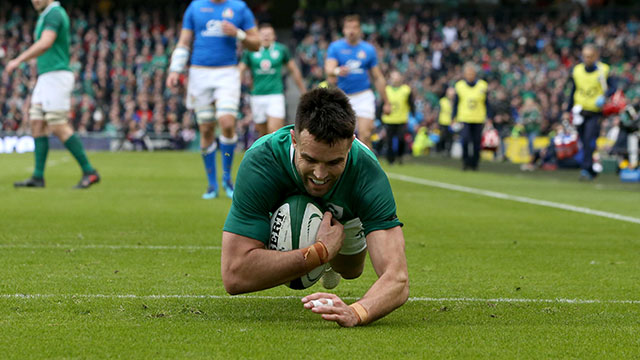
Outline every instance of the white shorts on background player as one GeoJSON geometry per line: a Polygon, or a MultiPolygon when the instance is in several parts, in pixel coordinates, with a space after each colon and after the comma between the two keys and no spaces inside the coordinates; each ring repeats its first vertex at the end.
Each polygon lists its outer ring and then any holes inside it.
{"type": "Polygon", "coordinates": [[[375,115],[375,96],[372,90],[366,90],[353,94],[347,94],[348,97],[356,115],[356,117],[361,118],[374,119],[375,115]]]}
{"type": "Polygon", "coordinates": [[[55,71],[48,72],[38,76],[36,84],[34,88],[31,100],[31,104],[41,104],[43,112],[60,111],[69,111],[71,107],[71,95],[75,80],[74,74],[68,70],[55,71]]]}
{"type": "Polygon", "coordinates": [[[253,116],[254,123],[258,124],[262,124],[266,123],[268,117],[281,119],[285,119],[285,99],[284,94],[273,94],[269,95],[255,95],[251,96],[251,109],[253,116]]]}
{"type": "Polygon", "coordinates": [[[240,73],[236,65],[215,68],[199,67],[190,67],[189,72],[186,105],[189,110],[196,110],[207,107],[214,104],[216,111],[216,118],[226,114],[237,116],[241,90],[240,73]]]}

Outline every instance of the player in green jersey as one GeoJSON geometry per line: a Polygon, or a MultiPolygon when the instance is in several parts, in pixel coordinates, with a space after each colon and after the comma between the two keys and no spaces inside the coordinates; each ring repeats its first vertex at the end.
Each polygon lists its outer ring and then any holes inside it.
{"type": "Polygon", "coordinates": [[[306,93],[306,88],[300,72],[295,62],[291,57],[286,45],[276,42],[275,31],[269,23],[263,23],[259,27],[261,46],[257,52],[244,51],[240,65],[241,74],[245,74],[245,69],[249,68],[253,82],[253,87],[251,93],[251,108],[256,129],[260,136],[276,131],[284,125],[285,115],[285,103],[282,68],[286,66],[302,94],[306,93]]]}
{"type": "Polygon", "coordinates": [[[351,279],[359,277],[363,270],[367,251],[379,277],[363,297],[348,307],[336,294],[314,293],[303,298],[304,307],[322,315],[323,319],[348,327],[369,323],[386,315],[403,304],[408,298],[409,286],[402,225],[396,215],[396,206],[389,182],[373,153],[354,136],[356,117],[347,97],[340,89],[319,89],[311,91],[302,96],[297,112],[294,126],[288,126],[258,140],[246,153],[240,165],[232,205],[225,223],[222,236],[222,277],[225,288],[231,294],[245,293],[273,287],[301,276],[322,263],[330,262],[331,267],[344,278],[351,279]],[[284,252],[266,249],[270,233],[270,214],[289,196],[297,193],[310,195],[322,206],[327,209],[318,232],[316,244],[308,248],[284,252]],[[333,306],[314,306],[313,300],[331,299],[333,306]],[[307,256],[313,251],[320,256],[307,256]]]}
{"type": "Polygon", "coordinates": [[[32,134],[35,144],[35,168],[31,177],[26,180],[14,183],[14,187],[44,187],[44,170],[49,147],[48,136],[49,129],[58,138],[73,155],[81,167],[83,172],[82,180],[74,187],[83,189],[99,182],[100,178],[97,171],[93,168],[88,159],[83,146],[79,138],[68,123],[68,114],[74,81],[74,76],[69,66],[69,50],[70,46],[69,17],[58,1],[46,0],[31,0],[34,7],[39,14],[35,29],[35,43],[17,57],[7,64],[5,71],[10,74],[22,63],[37,57],[38,78],[32,95],[29,113],[32,134]]]}

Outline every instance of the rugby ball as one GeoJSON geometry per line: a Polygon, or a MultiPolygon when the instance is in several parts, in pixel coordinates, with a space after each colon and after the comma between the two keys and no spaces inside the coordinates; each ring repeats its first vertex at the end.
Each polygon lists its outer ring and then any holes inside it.
{"type": "MultiPolygon", "coordinates": [[[[322,221],[323,213],[311,197],[303,195],[295,195],[286,199],[282,205],[274,212],[271,218],[270,225],[271,232],[269,243],[269,249],[280,251],[289,251],[308,247],[315,243],[318,230],[322,221]]],[[[286,285],[293,289],[304,289],[310,287],[321,278],[328,264],[324,264],[314,269],[307,274],[299,278],[293,280],[286,285]]]]}

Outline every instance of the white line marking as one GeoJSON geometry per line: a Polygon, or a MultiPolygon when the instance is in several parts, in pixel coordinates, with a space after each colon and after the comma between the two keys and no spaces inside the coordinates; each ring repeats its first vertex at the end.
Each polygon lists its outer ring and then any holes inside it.
{"type": "Polygon", "coordinates": [[[407,182],[450,190],[485,196],[499,199],[508,200],[529,204],[549,207],[591,215],[639,224],[640,224],[640,218],[632,217],[593,209],[555,202],[530,198],[521,196],[512,195],[486,190],[457,185],[408,176],[394,173],[388,173],[389,178],[407,182]]]}
{"type": "MultiPolygon", "coordinates": [[[[238,295],[234,296],[224,295],[201,295],[189,294],[155,295],[117,294],[0,294],[0,299],[37,299],[56,298],[73,299],[77,298],[96,299],[203,299],[224,300],[245,299],[268,300],[300,299],[305,295],[297,296],[273,296],[251,295],[238,295]]],[[[442,298],[420,297],[412,297],[407,300],[410,302],[449,302],[472,303],[551,303],[574,304],[640,304],[640,300],[609,300],[587,299],[569,299],[565,298],[547,299],[513,298],[476,298],[462,297],[442,298]]],[[[357,297],[342,297],[343,300],[357,300],[357,297]]]]}
{"type": "MultiPolygon", "coordinates": [[[[58,160],[50,160],[46,162],[46,165],[48,168],[70,161],[70,157],[66,156],[65,156],[58,160]]],[[[33,171],[33,167],[31,166],[27,167],[25,167],[26,171],[33,171]]]]}
{"type": "Polygon", "coordinates": [[[99,249],[122,250],[122,249],[129,250],[186,250],[190,251],[205,250],[221,250],[220,246],[194,246],[187,245],[183,246],[165,245],[119,245],[97,244],[74,245],[66,244],[0,244],[0,249],[6,248],[7,249],[17,248],[22,249],[99,249]]]}

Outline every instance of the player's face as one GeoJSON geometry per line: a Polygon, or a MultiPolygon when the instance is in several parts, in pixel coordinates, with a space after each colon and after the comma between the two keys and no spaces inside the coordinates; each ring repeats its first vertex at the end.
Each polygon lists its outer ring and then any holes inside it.
{"type": "Polygon", "coordinates": [[[594,64],[596,62],[597,58],[597,53],[592,49],[588,48],[584,49],[582,54],[585,65],[590,66],[594,64]]]}
{"type": "Polygon", "coordinates": [[[317,141],[306,129],[301,132],[297,133],[292,130],[291,134],[295,152],[295,157],[294,159],[297,170],[307,192],[314,197],[321,197],[328,193],[340,177],[344,171],[349,151],[353,142],[353,138],[340,140],[332,145],[317,141]]]}
{"type": "Polygon", "coordinates": [[[399,72],[395,71],[393,71],[390,76],[390,81],[393,87],[399,87],[401,84],[402,86],[402,76],[399,72]]]}
{"type": "Polygon", "coordinates": [[[37,12],[42,12],[49,4],[52,0],[31,0],[32,4],[37,12]]]}
{"type": "Polygon", "coordinates": [[[343,31],[344,35],[348,42],[353,43],[354,43],[360,40],[360,32],[361,34],[360,23],[357,21],[346,21],[343,27],[343,31]]]}
{"type": "Polygon", "coordinates": [[[474,67],[465,67],[464,72],[464,76],[466,81],[471,82],[475,81],[476,77],[476,73],[475,69],[472,68],[474,67]]]}
{"type": "Polygon", "coordinates": [[[273,28],[267,27],[260,29],[259,33],[261,42],[261,46],[265,47],[269,47],[275,40],[275,34],[273,28]]]}

